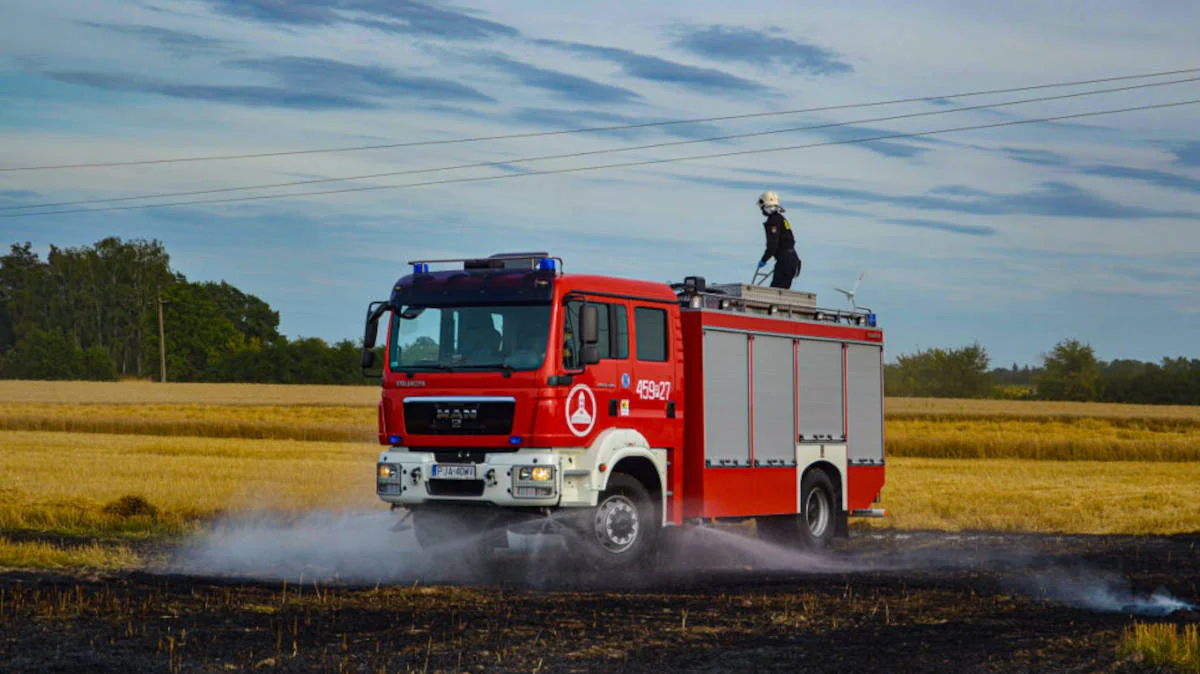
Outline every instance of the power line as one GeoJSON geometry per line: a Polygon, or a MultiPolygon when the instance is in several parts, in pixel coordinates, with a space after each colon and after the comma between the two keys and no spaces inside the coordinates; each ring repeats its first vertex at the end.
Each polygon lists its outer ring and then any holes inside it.
{"type": "Polygon", "coordinates": [[[217,188],[116,197],[17,205],[0,207],[0,212],[144,200],[204,195],[352,181],[480,168],[617,153],[755,137],[802,131],[808,131],[970,111],[1073,98],[1200,81],[1200,76],[1191,78],[1064,94],[977,105],[806,126],[751,132],[704,138],[662,142],[632,146],[454,165],[421,169],[411,169],[333,178],[322,178],[236,187],[217,188]]]}
{"type": "Polygon", "coordinates": [[[637,161],[489,176],[456,178],[401,184],[364,186],[286,195],[254,195],[244,197],[134,205],[19,213],[0,214],[1,218],[133,210],[198,205],[238,203],[302,197],[307,197],[452,184],[494,181],[538,176],[576,173],[619,168],[627,168],[690,161],[779,152],[937,135],[964,131],[981,130],[1115,114],[1178,107],[1200,103],[1200,98],[1181,101],[1028,119],[914,132],[888,134],[865,138],[821,142],[789,146],[637,161]]]}
{"type": "Polygon", "coordinates": [[[920,102],[932,102],[950,99],[1063,87],[1086,85],[1200,72],[1200,67],[1149,73],[986,90],[981,90],[933,96],[914,97],[861,103],[844,104],[778,111],[634,123],[628,124],[450,139],[415,141],[286,151],[119,161],[27,166],[21,167],[0,167],[0,172],[11,172],[99,168],[250,159],[314,154],[322,154],[441,145],[546,137],[573,134],[618,131],[710,122],[728,121],[920,102]]]}

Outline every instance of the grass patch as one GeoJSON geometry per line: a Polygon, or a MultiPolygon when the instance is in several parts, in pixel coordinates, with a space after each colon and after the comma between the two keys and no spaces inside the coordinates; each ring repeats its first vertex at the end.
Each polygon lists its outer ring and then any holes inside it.
{"type": "Polygon", "coordinates": [[[141,562],[140,557],[125,546],[107,546],[96,543],[79,546],[66,547],[44,542],[17,542],[0,536],[0,567],[35,568],[71,568],[112,569],[129,568],[139,566],[141,562]]]}
{"type": "Polygon", "coordinates": [[[913,417],[941,417],[945,416],[1006,419],[1019,418],[1065,418],[1094,417],[1132,419],[1188,420],[1200,423],[1200,406],[1154,405],[1053,401],[1017,401],[982,399],[915,398],[889,398],[885,402],[886,415],[890,418],[913,417]]]}
{"type": "Polygon", "coordinates": [[[93,403],[116,404],[194,404],[271,406],[314,405],[374,407],[380,399],[380,390],[377,381],[373,384],[364,378],[364,386],[191,383],[160,383],[144,381],[113,382],[0,380],[0,403],[93,403]]]}
{"type": "Polygon", "coordinates": [[[890,458],[882,503],[889,516],[881,520],[868,520],[866,525],[906,529],[1018,531],[1052,533],[1159,535],[1200,532],[1200,511],[1195,504],[1195,490],[1200,481],[1200,463],[1163,463],[1017,460],[1013,459],[960,460],[956,459],[890,458]]]}
{"type": "Polygon", "coordinates": [[[1200,461],[1200,422],[1182,419],[1066,418],[1015,418],[1007,419],[910,417],[888,419],[886,427],[886,450],[889,457],[953,458],[1007,458],[1041,460],[1129,461],[1175,462],[1200,461]]]}
{"type": "Polygon", "coordinates": [[[256,509],[305,510],[317,508],[381,507],[374,493],[374,465],[379,448],[369,444],[282,441],[42,432],[0,432],[0,531],[26,531],[103,539],[169,537],[186,534],[202,521],[227,512],[256,509]]]}
{"type": "Polygon", "coordinates": [[[1200,630],[1197,625],[1186,625],[1181,629],[1172,624],[1151,624],[1135,623],[1131,629],[1127,628],[1118,649],[1118,654],[1145,665],[1192,674],[1200,674],[1200,630]]]}
{"type": "Polygon", "coordinates": [[[320,405],[242,405],[137,403],[115,404],[81,403],[11,403],[0,409],[0,430],[127,434],[167,436],[297,440],[301,441],[368,442],[376,440],[376,410],[372,407],[320,405]]]}

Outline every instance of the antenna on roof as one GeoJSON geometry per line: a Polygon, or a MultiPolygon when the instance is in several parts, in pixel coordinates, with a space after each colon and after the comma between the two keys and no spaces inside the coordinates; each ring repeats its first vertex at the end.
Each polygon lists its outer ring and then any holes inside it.
{"type": "Polygon", "coordinates": [[[856,292],[859,285],[865,276],[865,271],[859,276],[851,290],[847,290],[835,287],[835,290],[845,295],[852,309],[857,309],[855,298],[856,292]]]}

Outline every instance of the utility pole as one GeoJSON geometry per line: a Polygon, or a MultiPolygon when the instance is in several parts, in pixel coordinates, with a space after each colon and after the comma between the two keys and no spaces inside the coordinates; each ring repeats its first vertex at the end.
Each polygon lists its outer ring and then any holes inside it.
{"type": "Polygon", "coordinates": [[[166,355],[164,329],[163,304],[165,303],[160,293],[157,298],[159,336],[160,350],[160,363],[161,383],[167,382],[166,367],[166,355]]]}

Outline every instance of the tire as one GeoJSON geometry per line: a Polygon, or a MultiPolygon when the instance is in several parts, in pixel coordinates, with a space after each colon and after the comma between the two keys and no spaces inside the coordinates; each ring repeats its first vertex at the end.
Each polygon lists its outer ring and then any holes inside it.
{"type": "Polygon", "coordinates": [[[838,493],[827,474],[823,470],[815,469],[806,473],[801,485],[801,504],[802,510],[799,514],[762,517],[757,518],[756,527],[761,539],[777,544],[809,550],[825,550],[836,535],[839,511],[838,493]]]}
{"type": "Polygon", "coordinates": [[[599,495],[597,506],[588,510],[586,517],[580,517],[576,524],[584,558],[595,569],[606,570],[644,568],[652,562],[661,527],[657,508],[644,485],[631,476],[618,473],[611,476],[607,489],[599,495]]]}

